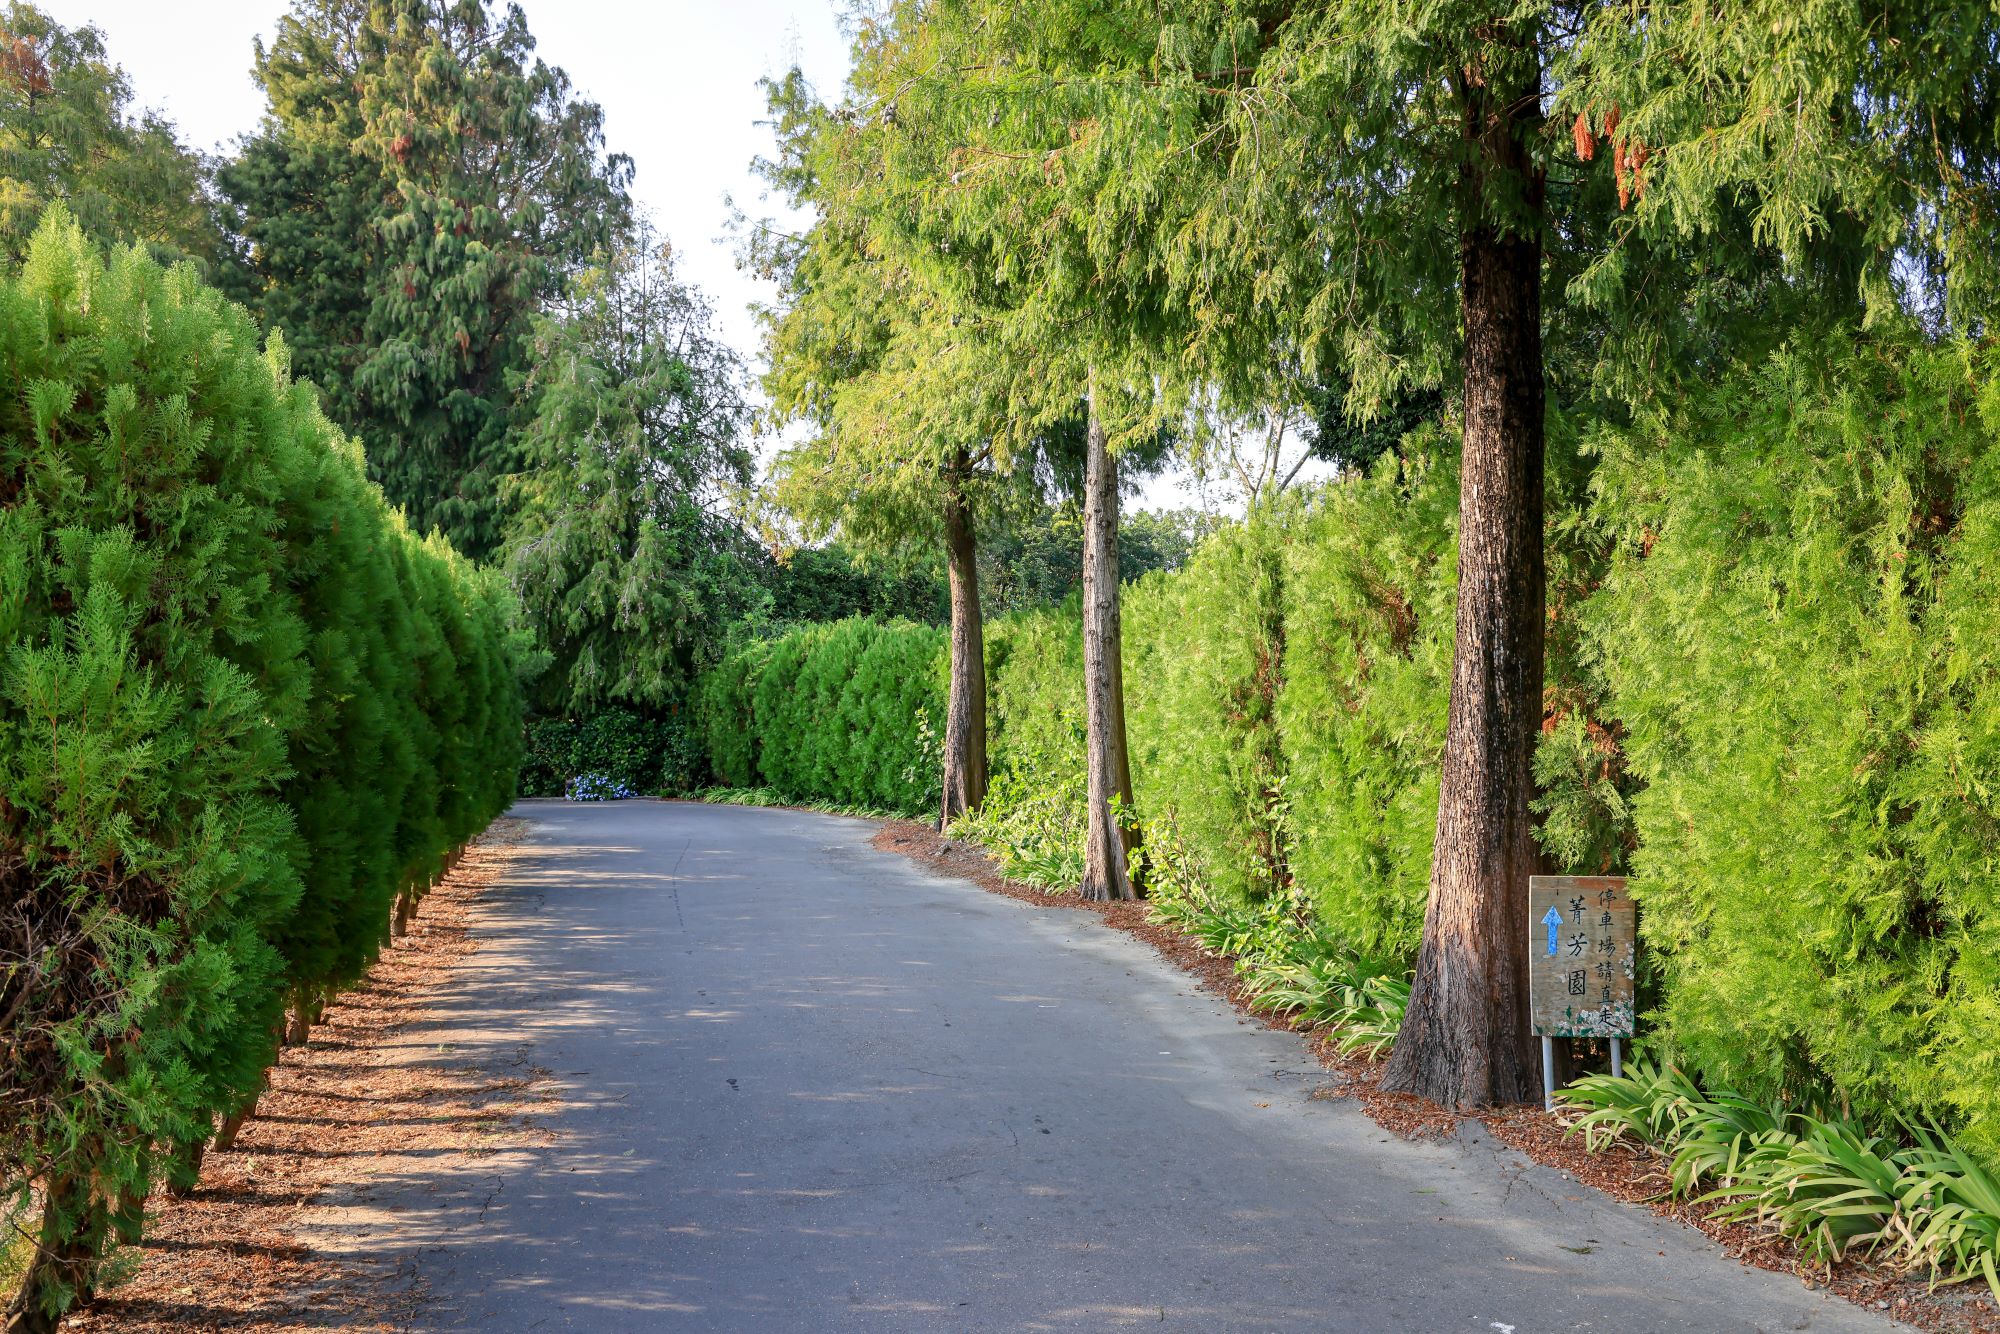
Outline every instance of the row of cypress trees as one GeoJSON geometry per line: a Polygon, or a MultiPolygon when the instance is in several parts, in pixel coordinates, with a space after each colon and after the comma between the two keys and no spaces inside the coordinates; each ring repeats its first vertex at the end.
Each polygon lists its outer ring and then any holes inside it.
{"type": "Polygon", "coordinates": [[[313,388],[290,380],[285,350],[187,268],[164,269],[137,249],[102,256],[59,207],[42,222],[21,271],[0,284],[0,639],[0,1153],[9,1223],[41,1209],[38,1244],[8,1328],[44,1328],[97,1283],[110,1242],[135,1239],[154,1182],[192,1173],[203,1145],[253,1104],[280,1041],[287,1006],[304,1015],[360,975],[422,891],[512,797],[521,744],[519,654],[505,587],[438,538],[414,535],[365,476],[361,448],[326,421],[313,388]]]}

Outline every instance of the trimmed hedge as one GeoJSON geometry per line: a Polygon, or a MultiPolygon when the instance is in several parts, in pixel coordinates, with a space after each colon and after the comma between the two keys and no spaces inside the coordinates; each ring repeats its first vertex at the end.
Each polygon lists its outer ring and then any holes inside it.
{"type": "Polygon", "coordinates": [[[260,356],[256,325],[182,267],[165,271],[137,249],[100,257],[59,207],[42,222],[23,270],[0,286],[0,606],[0,861],[7,883],[0,928],[0,1142],[10,1222],[41,1204],[40,1248],[23,1295],[53,1313],[89,1290],[111,1237],[134,1238],[151,1183],[257,1095],[287,1002],[308,1006],[358,976],[389,933],[391,902],[422,889],[511,797],[520,747],[520,700],[508,598],[502,586],[436,540],[416,540],[365,479],[360,450],[325,421],[311,388],[290,382],[280,341],[260,356]]]}
{"type": "Polygon", "coordinates": [[[918,624],[851,618],[797,630],[771,641],[756,641],[737,647],[699,678],[690,697],[696,734],[706,740],[714,774],[732,788],[767,787],[789,801],[813,801],[915,814],[935,801],[941,750],[943,706],[940,672],[947,641],[943,630],[918,624]]]}
{"type": "MultiPolygon", "coordinates": [[[[1628,427],[1551,422],[1547,721],[1536,765],[1543,848],[1555,870],[1632,873],[1648,950],[1651,1043],[1705,1079],[1761,1099],[1816,1099],[1873,1118],[1934,1117],[2000,1163],[2000,655],[2000,354],[1883,336],[1797,348],[1628,427]]],[[[1273,506],[1208,538],[1184,568],[1127,587],[1126,680],[1139,817],[1227,903],[1305,902],[1313,929],[1362,953],[1407,957],[1416,948],[1427,890],[1452,654],[1457,493],[1452,442],[1433,427],[1361,476],[1273,506]]],[[[1076,606],[998,616],[987,628],[993,787],[972,824],[1018,875],[1065,888],[1081,871],[1083,738],[1079,623],[1076,606]]],[[[716,769],[741,783],[753,751],[801,797],[832,796],[830,777],[793,761],[788,733],[824,708],[788,684],[810,658],[839,674],[848,655],[827,632],[808,632],[745,651],[769,658],[756,709],[716,708],[707,730],[716,769]]],[[[888,710],[857,757],[913,751],[913,732],[888,710]]],[[[710,680],[717,699],[739,697],[740,684],[710,680]]]]}
{"type": "Polygon", "coordinates": [[[1623,749],[1644,786],[1633,796],[1635,897],[1665,988],[1654,1020],[1706,1081],[1768,1101],[1832,1093],[1865,1120],[1932,1115],[1961,1130],[1968,1147],[2000,1163],[2000,612],[2000,390],[1992,352],[1869,344],[1794,348],[1745,379],[1693,397],[1673,413],[1599,435],[1601,510],[1617,548],[1602,590],[1587,607],[1590,637],[1627,735],[1623,749]]]}

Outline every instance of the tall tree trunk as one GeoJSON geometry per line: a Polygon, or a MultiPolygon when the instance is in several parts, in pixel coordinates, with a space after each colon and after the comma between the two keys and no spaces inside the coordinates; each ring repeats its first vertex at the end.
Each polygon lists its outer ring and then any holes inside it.
{"type": "Polygon", "coordinates": [[[1129,810],[1133,800],[1125,726],[1117,527],[1119,498],[1116,461],[1109,452],[1093,382],[1088,409],[1084,510],[1083,611],[1088,778],[1086,864],[1080,894],[1089,900],[1136,899],[1128,858],[1137,840],[1113,811],[1114,796],[1129,810]]]}
{"type": "Polygon", "coordinates": [[[1537,866],[1531,818],[1533,748],[1541,728],[1544,657],[1544,397],[1540,299],[1542,179],[1527,150],[1539,123],[1539,74],[1513,81],[1513,95],[1485,70],[1474,69],[1459,84],[1468,153],[1461,241],[1465,394],[1458,601],[1453,676],[1428,906],[1410,1001],[1384,1081],[1386,1089],[1418,1093],[1451,1107],[1527,1100],[1540,1085],[1527,1012],[1526,882],[1537,866]],[[1528,216],[1511,229],[1495,224],[1492,203],[1497,197],[1523,206],[1528,216]]]}
{"type": "Polygon", "coordinates": [[[987,783],[987,690],[984,663],[983,620],[978,586],[977,553],[973,514],[962,490],[962,478],[969,464],[961,452],[955,477],[948,485],[944,508],[944,523],[947,543],[951,613],[950,679],[943,761],[943,783],[940,828],[983,804],[987,783]]]}

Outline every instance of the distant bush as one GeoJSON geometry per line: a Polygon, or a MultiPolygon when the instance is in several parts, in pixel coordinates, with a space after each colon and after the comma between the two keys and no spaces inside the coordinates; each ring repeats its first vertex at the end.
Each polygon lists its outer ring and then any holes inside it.
{"type": "Polygon", "coordinates": [[[675,794],[692,790],[704,780],[708,765],[701,738],[696,735],[685,710],[666,717],[651,716],[612,705],[577,719],[549,717],[530,718],[526,730],[526,747],[519,784],[522,796],[562,796],[575,778],[589,774],[638,794],[675,794]]]}
{"type": "Polygon", "coordinates": [[[698,679],[691,697],[695,735],[706,742],[708,766],[719,781],[734,789],[767,788],[787,801],[919,813],[935,802],[944,706],[939,661],[946,643],[943,631],[922,624],[851,619],[797,629],[774,640],[752,641],[734,649],[698,679]]]}

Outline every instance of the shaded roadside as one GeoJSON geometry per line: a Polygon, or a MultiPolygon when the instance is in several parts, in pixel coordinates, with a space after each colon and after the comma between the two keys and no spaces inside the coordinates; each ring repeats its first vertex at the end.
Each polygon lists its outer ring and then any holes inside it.
{"type": "Polygon", "coordinates": [[[995,860],[977,845],[944,836],[928,821],[886,820],[872,841],[876,848],[901,854],[934,871],[971,881],[986,890],[1039,908],[1081,911],[1150,944],[1164,959],[1231,1004],[1248,1022],[1303,1035],[1332,1080],[1315,1091],[1316,1097],[1354,1099],[1376,1124],[1406,1139],[1446,1139],[1468,1128],[1504,1143],[1574,1183],[1678,1221],[1707,1235],[1729,1257],[1747,1266],[1795,1276],[1809,1289],[1825,1289],[1856,1305],[1939,1334],[2000,1334],[2000,1305],[1981,1283],[1932,1288],[1922,1277],[1856,1253],[1833,1265],[1814,1262],[1789,1240],[1748,1222],[1718,1222],[1699,1204],[1661,1199],[1670,1182],[1663,1157],[1639,1145],[1617,1144],[1595,1154],[1566,1132],[1566,1122],[1535,1107],[1511,1107],[1463,1118],[1417,1096],[1380,1091],[1382,1063],[1339,1051],[1333,1034],[1251,1007],[1252,996],[1227,958],[1210,953],[1191,936],[1152,918],[1144,901],[1086,901],[1073,894],[1056,894],[1006,879],[995,860]]]}
{"type": "Polygon", "coordinates": [[[313,1242],[320,1220],[368,1193],[370,1179],[397,1163],[422,1158],[436,1171],[517,1149],[539,1135],[525,1115],[534,1107],[540,1074],[517,1053],[460,1047],[430,1031],[435,1004],[454,987],[455,968],[479,946],[468,929],[472,907],[513,859],[525,827],[520,820],[501,819],[476,841],[454,872],[425,898],[410,934],[385,951],[365,981],[330,1005],[304,1046],[287,1047],[271,1075],[271,1085],[231,1151],[209,1153],[197,1188],[184,1198],[155,1195],[144,1243],[119,1255],[132,1277],[65,1322],[65,1329],[134,1331],[392,1329],[408,1326],[424,1295],[396,1263],[372,1253],[365,1234],[336,1247],[313,1242]]]}

